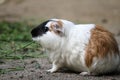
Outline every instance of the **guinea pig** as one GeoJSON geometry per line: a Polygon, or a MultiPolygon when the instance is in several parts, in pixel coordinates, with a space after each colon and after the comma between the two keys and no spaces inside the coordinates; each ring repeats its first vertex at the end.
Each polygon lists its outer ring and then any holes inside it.
{"type": "Polygon", "coordinates": [[[112,33],[106,30],[101,26],[93,24],[75,24],[72,22],[67,20],[59,19],[51,19],[49,20],[48,20],[39,25],[31,31],[32,37],[33,40],[39,42],[42,46],[44,48],[48,51],[49,58],[52,63],[52,68],[48,70],[47,71],[52,73],[57,71],[62,68],[66,68],[69,70],[75,71],[76,72],[80,72],[80,75],[97,75],[111,73],[117,71],[118,68],[120,64],[120,55],[118,45],[112,33]]]}

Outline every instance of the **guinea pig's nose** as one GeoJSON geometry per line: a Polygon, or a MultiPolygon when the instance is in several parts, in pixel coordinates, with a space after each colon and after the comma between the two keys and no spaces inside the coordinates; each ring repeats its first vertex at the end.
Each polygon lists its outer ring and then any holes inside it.
{"type": "Polygon", "coordinates": [[[31,34],[33,38],[33,36],[34,33],[32,29],[31,34]]]}
{"type": "Polygon", "coordinates": [[[31,32],[32,37],[37,37],[37,30],[35,29],[34,28],[31,32]]]}
{"type": "Polygon", "coordinates": [[[32,36],[34,32],[34,29],[32,29],[31,32],[32,36]]]}

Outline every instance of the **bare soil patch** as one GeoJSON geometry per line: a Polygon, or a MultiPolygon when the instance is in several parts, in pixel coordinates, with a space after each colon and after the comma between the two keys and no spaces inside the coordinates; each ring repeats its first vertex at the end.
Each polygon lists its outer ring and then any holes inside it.
{"type": "Polygon", "coordinates": [[[6,74],[1,74],[0,76],[0,80],[119,80],[120,78],[120,74],[105,75],[99,76],[80,76],[79,73],[72,72],[68,70],[61,70],[55,73],[50,73],[46,72],[46,70],[51,68],[51,65],[47,59],[48,58],[41,58],[37,59],[27,59],[22,61],[20,60],[8,60],[3,62],[6,62],[1,65],[0,64],[0,68],[13,68],[17,66],[25,67],[24,68],[24,70],[16,71],[7,72],[6,74]]]}

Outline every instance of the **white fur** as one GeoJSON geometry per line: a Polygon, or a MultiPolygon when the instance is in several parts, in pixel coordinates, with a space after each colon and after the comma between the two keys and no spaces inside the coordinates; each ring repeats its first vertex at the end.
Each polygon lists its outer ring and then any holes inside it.
{"type": "MultiPolygon", "coordinates": [[[[114,58],[110,59],[109,55],[108,58],[102,59],[104,60],[94,58],[93,63],[89,69],[85,64],[85,49],[87,44],[88,44],[91,34],[90,30],[94,28],[95,28],[95,24],[82,24],[76,25],[70,21],[64,20],[61,19],[62,23],[63,21],[63,25],[65,36],[66,37],[61,37],[57,35],[53,32],[48,31],[47,33],[40,37],[34,38],[32,39],[39,42],[45,48],[46,48],[49,54],[49,57],[53,65],[52,69],[48,70],[50,72],[54,72],[61,68],[61,67],[65,67],[70,69],[71,70],[79,72],[83,72],[84,73],[80,73],[83,75],[88,73],[91,72],[101,73],[105,71],[109,71],[110,68],[111,70],[111,66],[109,66],[111,63],[118,66],[119,60],[120,62],[119,57],[117,57],[111,56],[114,58]]],[[[45,25],[48,27],[50,27],[50,24],[53,22],[47,22],[49,23],[45,25]]],[[[58,19],[52,19],[54,23],[54,21],[58,21],[58,19]]],[[[115,68],[117,67],[112,67],[115,68]]]]}
{"type": "Polygon", "coordinates": [[[116,70],[117,71],[120,61],[120,56],[116,55],[107,55],[106,57],[101,59],[97,58],[95,58],[94,57],[93,62],[90,68],[89,69],[90,72],[98,74],[101,73],[102,74],[106,73],[113,72],[116,70]]]}

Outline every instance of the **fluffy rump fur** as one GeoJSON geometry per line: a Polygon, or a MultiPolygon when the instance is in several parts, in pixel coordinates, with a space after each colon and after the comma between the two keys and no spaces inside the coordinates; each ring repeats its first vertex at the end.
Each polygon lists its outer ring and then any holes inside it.
{"type": "Polygon", "coordinates": [[[92,63],[93,56],[94,57],[103,58],[107,56],[108,55],[113,56],[111,55],[118,56],[119,55],[119,51],[117,43],[113,36],[113,34],[106,30],[101,26],[98,26],[98,25],[93,29],[91,31],[91,37],[89,41],[89,43],[86,50],[86,59],[85,57],[86,65],[89,67],[92,63]]]}
{"type": "Polygon", "coordinates": [[[94,29],[91,30],[91,37],[88,44],[86,48],[86,52],[85,55],[86,53],[85,59],[86,65],[91,71],[91,72],[100,74],[109,73],[117,70],[119,65],[120,59],[119,49],[116,41],[114,37],[113,38],[113,34],[106,30],[101,26],[96,25],[94,29]]]}
{"type": "Polygon", "coordinates": [[[103,27],[93,24],[77,24],[77,25],[72,22],[66,20],[60,19],[51,19],[38,26],[37,28],[33,29],[31,33],[33,37],[33,41],[34,40],[38,42],[48,51],[49,57],[53,65],[51,69],[47,71],[51,72],[55,72],[60,69],[60,68],[65,67],[69,69],[77,72],[81,72],[81,75],[91,75],[92,73],[95,74],[103,74],[115,71],[117,70],[120,63],[120,56],[117,43],[115,39],[111,33],[103,28],[103,27]],[[41,31],[43,32],[38,32],[41,31]]]}

